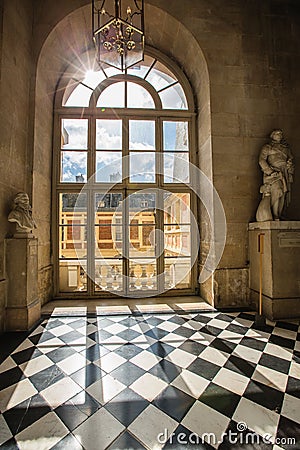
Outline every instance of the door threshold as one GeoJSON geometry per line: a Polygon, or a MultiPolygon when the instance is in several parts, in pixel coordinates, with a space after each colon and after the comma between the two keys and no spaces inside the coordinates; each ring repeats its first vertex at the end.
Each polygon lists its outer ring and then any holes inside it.
{"type": "Polygon", "coordinates": [[[89,300],[72,300],[68,299],[62,300],[53,300],[42,306],[42,316],[86,316],[118,315],[122,314],[126,315],[130,315],[174,313],[179,314],[205,312],[212,312],[216,310],[199,296],[180,296],[172,297],[142,299],[122,298],[117,299],[89,300]]]}

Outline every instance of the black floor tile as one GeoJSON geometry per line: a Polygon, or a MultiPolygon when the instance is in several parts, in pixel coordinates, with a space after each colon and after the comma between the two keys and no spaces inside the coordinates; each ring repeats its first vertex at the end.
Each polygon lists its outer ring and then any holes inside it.
{"type": "Polygon", "coordinates": [[[268,409],[275,412],[280,413],[284,397],[284,393],[262,383],[252,380],[251,379],[244,393],[244,397],[245,397],[253,402],[263,406],[268,409]]]}
{"type": "Polygon", "coordinates": [[[281,416],[279,423],[276,437],[280,439],[280,446],[286,450],[300,450],[300,424],[297,423],[285,417],[281,416]]]}
{"type": "Polygon", "coordinates": [[[114,353],[127,359],[128,360],[129,360],[143,351],[140,347],[132,343],[127,343],[118,348],[119,349],[114,350],[114,353]]]}
{"type": "Polygon", "coordinates": [[[111,376],[127,386],[129,386],[139,378],[145,374],[145,370],[144,370],[132,363],[128,361],[123,364],[114,370],[110,373],[111,376]]]}
{"type": "Polygon", "coordinates": [[[245,376],[249,378],[251,378],[252,375],[257,365],[253,363],[240,358],[234,355],[230,355],[224,367],[232,371],[236,372],[245,376]]]}
{"type": "Polygon", "coordinates": [[[224,340],[220,338],[216,338],[210,343],[210,347],[214,348],[222,352],[224,352],[230,354],[231,354],[234,349],[236,348],[237,344],[237,343],[224,340]]]}
{"type": "Polygon", "coordinates": [[[49,357],[53,362],[57,363],[76,353],[76,350],[66,345],[66,346],[59,347],[54,349],[47,353],[47,357],[49,357]]]}
{"type": "Polygon", "coordinates": [[[64,373],[62,371],[58,366],[54,365],[41,371],[35,374],[30,377],[29,378],[31,382],[38,391],[41,391],[45,389],[56,382],[65,377],[64,373]]]}
{"type": "Polygon", "coordinates": [[[182,372],[181,368],[166,360],[162,360],[148,371],[150,373],[155,376],[168,383],[170,383],[182,372]]]}
{"type": "Polygon", "coordinates": [[[224,415],[231,418],[240,400],[240,396],[224,388],[211,382],[199,398],[199,401],[209,406],[213,409],[218,411],[224,415]]]}
{"type": "Polygon", "coordinates": [[[51,450],[84,450],[84,449],[80,443],[78,441],[72,434],[68,434],[68,435],[58,442],[55,446],[51,447],[51,450]]]}
{"type": "Polygon", "coordinates": [[[288,374],[290,366],[290,361],[288,361],[279,357],[267,354],[262,354],[262,355],[259,361],[259,364],[267,367],[284,374],[288,374]]]}
{"type": "Polygon", "coordinates": [[[157,342],[153,344],[146,350],[162,358],[166,357],[168,354],[174,350],[174,347],[173,347],[166,343],[162,342],[157,342]]]}
{"type": "Polygon", "coordinates": [[[209,380],[213,379],[220,369],[220,367],[208,361],[204,360],[200,358],[197,358],[197,359],[193,361],[187,369],[188,370],[192,372],[209,380]]]}
{"type": "Polygon", "coordinates": [[[181,326],[173,331],[173,333],[182,337],[187,338],[189,339],[191,336],[195,334],[195,330],[193,329],[188,328],[181,326]]]}
{"type": "Polygon", "coordinates": [[[206,349],[207,347],[201,343],[190,340],[188,340],[186,341],[178,347],[178,348],[187,352],[193,355],[198,356],[202,353],[202,351],[206,349]]]}
{"type": "Polygon", "coordinates": [[[33,346],[29,348],[13,354],[11,355],[12,359],[16,362],[16,364],[20,365],[30,360],[42,355],[42,353],[39,349],[34,346],[33,346]]]}
{"type": "Polygon", "coordinates": [[[113,415],[127,428],[136,418],[149,404],[149,402],[129,388],[127,388],[116,396],[109,402],[105,405],[105,409],[109,411],[113,415]]]}
{"type": "Polygon", "coordinates": [[[240,344],[256,350],[263,351],[267,343],[267,342],[262,341],[257,339],[245,337],[240,341],[240,344]]]}
{"type": "Polygon", "coordinates": [[[10,439],[1,445],[0,444],[0,449],[3,450],[19,450],[19,448],[14,438],[12,438],[10,439]]]}
{"type": "Polygon", "coordinates": [[[87,415],[76,407],[74,404],[67,403],[62,405],[55,409],[56,413],[69,430],[72,431],[84,421],[87,419],[87,415]]]}
{"type": "Polygon", "coordinates": [[[295,343],[295,341],[291,339],[286,338],[276,335],[272,334],[270,337],[269,342],[289,349],[294,349],[295,343]]]}
{"type": "Polygon", "coordinates": [[[6,411],[3,415],[11,431],[14,435],[26,428],[45,415],[51,411],[51,409],[45,400],[38,394],[31,398],[6,411]]]}
{"type": "Polygon", "coordinates": [[[242,325],[233,324],[231,324],[226,327],[226,331],[230,331],[238,334],[245,335],[249,329],[249,328],[241,326],[242,325]]]}
{"type": "Polygon", "coordinates": [[[138,450],[143,450],[147,448],[143,446],[143,445],[136,440],[128,431],[124,431],[107,449],[108,450],[138,450]]]}
{"type": "Polygon", "coordinates": [[[59,339],[63,341],[64,343],[69,344],[70,344],[78,339],[82,338],[83,336],[83,335],[75,330],[73,331],[71,331],[61,336],[59,336],[59,339]]]}
{"type": "Polygon", "coordinates": [[[300,380],[293,377],[288,377],[288,380],[286,389],[286,393],[288,393],[288,394],[298,398],[300,399],[300,380]]]}
{"type": "Polygon", "coordinates": [[[95,413],[101,406],[95,399],[86,392],[82,393],[80,393],[73,397],[70,401],[82,412],[88,417],[89,417],[95,413]],[[84,398],[84,403],[83,400],[83,396],[84,398]]]}
{"type": "Polygon", "coordinates": [[[173,386],[168,386],[158,395],[152,403],[158,408],[174,419],[180,422],[194,403],[196,400],[194,398],[173,386]]]}
{"type": "Polygon", "coordinates": [[[8,387],[18,382],[22,379],[24,378],[24,376],[22,371],[19,367],[15,367],[11,369],[4,372],[0,374],[0,390],[3,390],[8,387]]]}
{"type": "Polygon", "coordinates": [[[98,367],[98,366],[91,363],[71,375],[70,377],[81,386],[86,388],[101,378],[105,375],[105,372],[98,367]]]}

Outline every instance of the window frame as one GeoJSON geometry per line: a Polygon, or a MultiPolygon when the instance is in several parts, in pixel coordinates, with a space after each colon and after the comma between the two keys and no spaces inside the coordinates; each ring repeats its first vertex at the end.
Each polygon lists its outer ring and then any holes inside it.
{"type": "MultiPolygon", "coordinates": [[[[159,95],[152,85],[147,81],[136,76],[123,74],[114,75],[100,83],[91,95],[88,107],[62,106],[64,91],[71,78],[69,69],[61,78],[55,97],[53,135],[53,187],[52,202],[53,206],[52,225],[54,272],[54,298],[100,298],[115,297],[111,292],[98,291],[94,289],[92,280],[88,279],[87,290],[83,292],[61,292],[59,288],[59,269],[60,265],[59,250],[59,195],[63,193],[79,193],[83,187],[85,183],[73,182],[61,182],[60,174],[61,166],[61,120],[79,118],[88,119],[88,124],[87,166],[87,179],[93,175],[96,164],[96,119],[119,119],[123,120],[122,143],[122,155],[126,157],[129,152],[129,146],[125,144],[128,140],[129,132],[128,120],[155,120],[156,173],[159,166],[163,163],[163,121],[188,121],[189,153],[189,161],[197,166],[197,160],[195,122],[196,116],[191,88],[186,77],[173,61],[169,60],[154,49],[147,49],[146,53],[164,65],[175,75],[185,94],[188,108],[184,109],[163,109],[159,95]],[[144,87],[150,94],[154,101],[155,108],[124,108],[107,108],[103,111],[97,106],[97,101],[104,89],[114,83],[121,81],[132,81],[144,87]]],[[[117,183],[110,191],[115,192],[124,192],[128,195],[141,189],[164,188],[174,193],[185,192],[190,193],[191,204],[190,208],[197,218],[197,199],[189,187],[180,183],[165,183],[161,174],[156,174],[156,183],[130,183],[128,179],[121,183],[117,183]]],[[[198,257],[191,271],[191,288],[185,289],[173,289],[165,292],[160,296],[167,296],[195,294],[197,286],[198,257]]],[[[96,183],[89,189],[91,193],[88,202],[88,207],[93,208],[92,201],[93,195],[97,192],[105,191],[107,183],[96,183]]],[[[94,228],[87,220],[87,239],[91,239],[94,228]]],[[[163,229],[163,218],[158,226],[163,229]]],[[[158,270],[161,270],[161,264],[158,260],[158,270]]]]}

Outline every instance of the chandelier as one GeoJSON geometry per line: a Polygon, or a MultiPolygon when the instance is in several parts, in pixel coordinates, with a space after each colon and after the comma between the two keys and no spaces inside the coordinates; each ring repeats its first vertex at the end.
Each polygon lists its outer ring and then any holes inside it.
{"type": "Polygon", "coordinates": [[[144,0],[126,0],[126,4],[122,4],[122,0],[92,0],[92,18],[93,38],[95,45],[99,64],[104,63],[117,68],[123,71],[143,60],[144,54],[144,0]]]}

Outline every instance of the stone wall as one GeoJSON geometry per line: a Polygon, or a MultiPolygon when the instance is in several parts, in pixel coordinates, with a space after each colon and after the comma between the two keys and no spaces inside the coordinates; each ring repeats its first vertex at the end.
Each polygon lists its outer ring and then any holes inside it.
{"type": "Polygon", "coordinates": [[[32,41],[33,13],[31,0],[20,1],[16,0],[3,0],[0,7],[0,32],[1,36],[0,47],[0,99],[1,104],[0,113],[0,229],[0,330],[4,330],[7,281],[7,275],[5,271],[4,239],[8,233],[13,233],[13,227],[10,228],[7,219],[11,201],[16,193],[23,190],[28,191],[31,197],[30,187],[31,183],[31,162],[32,146],[30,140],[30,88],[32,65],[32,41]]]}

